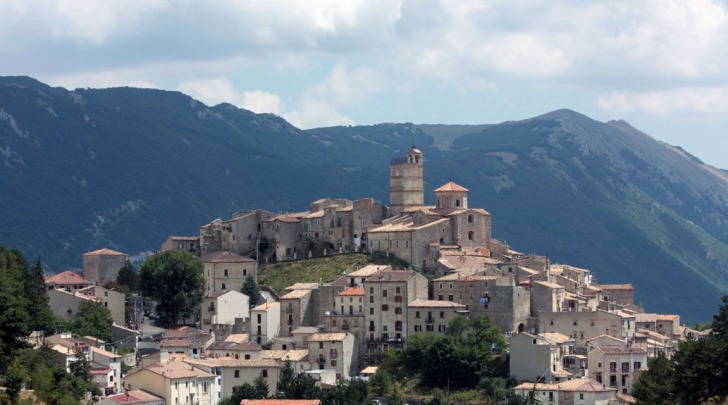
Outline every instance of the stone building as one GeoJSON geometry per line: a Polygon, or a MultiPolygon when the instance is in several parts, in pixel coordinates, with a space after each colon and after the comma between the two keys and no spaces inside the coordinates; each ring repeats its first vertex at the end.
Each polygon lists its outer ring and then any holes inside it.
{"type": "Polygon", "coordinates": [[[597,382],[611,388],[616,388],[621,393],[629,393],[634,383],[638,380],[642,370],[646,369],[647,363],[647,353],[644,349],[638,348],[627,348],[619,346],[602,346],[591,350],[588,354],[588,365],[589,375],[597,382]]]}
{"type": "Polygon", "coordinates": [[[60,289],[71,292],[91,286],[95,283],[87,280],[79,274],[69,271],[65,271],[57,274],[44,275],[44,280],[48,290],[60,289]]]}
{"type": "Polygon", "coordinates": [[[348,333],[318,333],[311,335],[308,339],[308,347],[309,361],[319,369],[335,369],[337,381],[343,379],[355,374],[358,370],[357,365],[358,354],[354,336],[348,333]]]}
{"type": "Polygon", "coordinates": [[[248,296],[235,290],[220,290],[204,296],[201,308],[201,328],[209,333],[214,333],[217,339],[223,339],[227,336],[234,333],[242,333],[244,330],[244,323],[250,316],[248,296]]]}
{"type": "Polygon", "coordinates": [[[468,208],[468,189],[451,182],[435,189],[436,206],[425,206],[422,184],[422,172],[423,160],[422,153],[414,147],[408,153],[406,159],[393,159],[390,169],[390,217],[382,221],[380,226],[373,225],[367,232],[369,251],[389,254],[406,261],[416,268],[422,270],[437,270],[440,249],[455,247],[459,249],[478,248],[490,249],[491,235],[491,216],[486,210],[468,208]]]}
{"type": "Polygon", "coordinates": [[[187,251],[195,256],[199,257],[201,254],[200,244],[200,240],[199,236],[169,236],[162,245],[160,249],[161,252],[172,251],[187,251]]]}
{"type": "Polygon", "coordinates": [[[410,270],[380,270],[365,279],[363,288],[365,293],[364,310],[368,348],[372,350],[386,349],[390,346],[401,346],[406,336],[407,330],[407,303],[420,299],[427,299],[428,294],[427,279],[420,274],[410,270]]]}
{"type": "Polygon", "coordinates": [[[449,324],[456,316],[467,315],[468,311],[466,310],[465,305],[454,302],[422,299],[416,299],[408,304],[407,311],[407,336],[417,333],[426,332],[444,334],[449,324]]]}
{"type": "Polygon", "coordinates": [[[509,341],[510,349],[510,366],[509,376],[519,381],[530,381],[534,382],[541,381],[549,383],[564,381],[571,378],[572,374],[564,369],[564,360],[566,356],[575,354],[574,339],[559,333],[550,333],[535,335],[524,332],[512,336],[509,341]]]}
{"type": "Polygon", "coordinates": [[[631,339],[635,332],[635,314],[608,312],[599,310],[595,311],[569,312],[543,312],[538,315],[538,331],[541,333],[556,332],[575,338],[577,354],[586,354],[584,347],[587,340],[603,335],[607,335],[619,339],[631,339]]]}
{"type": "Polygon", "coordinates": [[[280,334],[281,308],[279,302],[271,302],[269,303],[263,303],[251,309],[249,328],[249,334],[251,339],[259,344],[265,344],[280,334]]]}
{"type": "Polygon", "coordinates": [[[241,291],[247,276],[257,277],[257,262],[253,259],[230,252],[224,251],[216,251],[205,256],[201,259],[206,283],[206,294],[209,295],[221,290],[230,290],[241,291]]]}
{"type": "Polygon", "coordinates": [[[83,275],[85,279],[94,283],[99,286],[103,286],[108,281],[116,280],[119,271],[124,265],[129,257],[125,254],[109,249],[101,249],[83,254],[83,275]]]}

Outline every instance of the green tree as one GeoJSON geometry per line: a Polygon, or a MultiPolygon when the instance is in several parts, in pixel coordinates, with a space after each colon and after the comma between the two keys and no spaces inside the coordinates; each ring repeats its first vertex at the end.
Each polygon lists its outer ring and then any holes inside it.
{"type": "Polygon", "coordinates": [[[204,296],[205,282],[202,263],[197,258],[187,251],[168,251],[148,257],[140,268],[140,276],[141,290],[145,296],[152,298],[157,302],[155,310],[160,317],[160,323],[166,327],[176,326],[180,321],[185,321],[197,312],[204,296]]]}
{"type": "Polygon", "coordinates": [[[256,398],[263,399],[267,398],[269,393],[269,387],[266,379],[259,375],[254,380],[253,385],[254,391],[256,398]]]}
{"type": "Polygon", "coordinates": [[[84,301],[79,306],[75,319],[71,322],[69,326],[72,333],[82,336],[92,336],[107,342],[112,342],[111,326],[113,322],[111,312],[102,304],[98,302],[88,301],[84,301]]]}
{"type": "Polygon", "coordinates": [[[674,388],[674,371],[672,362],[662,352],[656,357],[648,360],[648,370],[644,371],[639,380],[632,386],[632,394],[637,400],[637,404],[656,405],[665,405],[672,404],[676,401],[673,396],[674,388]]]}
{"type": "Polygon", "coordinates": [[[726,375],[726,365],[728,361],[728,353],[726,349],[726,342],[712,335],[696,340],[689,340],[680,343],[672,359],[674,367],[674,392],[682,397],[684,402],[697,403],[716,395],[728,392],[728,375],[726,375]]]}
{"type": "Polygon", "coordinates": [[[316,386],[316,382],[310,375],[303,373],[296,374],[294,369],[290,360],[286,360],[280,372],[279,380],[276,389],[276,398],[283,399],[318,399],[321,395],[321,390],[316,386]]]}
{"type": "Polygon", "coordinates": [[[370,378],[369,383],[370,384],[372,393],[378,396],[382,396],[386,395],[389,391],[393,384],[392,380],[389,374],[385,369],[380,367],[374,375],[370,378]]]}
{"type": "Polygon", "coordinates": [[[5,373],[16,352],[28,346],[23,340],[29,333],[29,319],[25,298],[25,284],[24,279],[28,269],[28,263],[18,250],[0,247],[0,375],[5,373]]]}
{"type": "Polygon", "coordinates": [[[714,315],[712,325],[712,333],[715,335],[724,339],[728,339],[728,295],[724,295],[722,298],[722,304],[719,308],[718,314],[714,315]]]}
{"type": "Polygon", "coordinates": [[[263,399],[267,398],[269,389],[266,380],[261,376],[257,376],[252,384],[246,382],[242,385],[233,387],[233,393],[231,397],[231,402],[235,404],[240,404],[241,400],[246,399],[263,399]]]}
{"type": "Polygon", "coordinates": [[[249,306],[255,306],[261,301],[262,297],[259,286],[255,280],[250,274],[246,278],[241,290],[241,292],[249,297],[249,306]]]}
{"type": "Polygon", "coordinates": [[[140,277],[131,263],[128,259],[121,268],[118,273],[116,280],[117,283],[125,287],[128,290],[125,292],[137,292],[139,289],[139,281],[140,277]]]}
{"type": "Polygon", "coordinates": [[[49,300],[45,283],[44,272],[39,258],[36,263],[26,274],[24,280],[25,296],[27,312],[30,316],[28,325],[29,329],[34,331],[39,330],[48,333],[52,333],[55,329],[55,317],[50,309],[49,300]]]}
{"type": "Polygon", "coordinates": [[[69,364],[69,368],[71,375],[81,378],[88,383],[90,383],[92,378],[91,369],[91,364],[86,357],[82,351],[77,347],[75,351],[75,356],[78,360],[74,361],[69,364]]]}

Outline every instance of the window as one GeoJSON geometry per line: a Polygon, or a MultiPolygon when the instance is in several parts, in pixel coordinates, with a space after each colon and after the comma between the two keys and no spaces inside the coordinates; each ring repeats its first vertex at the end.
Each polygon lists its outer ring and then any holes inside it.
{"type": "Polygon", "coordinates": [[[383,304],[381,308],[382,308],[382,311],[388,311],[388,304],[383,304]]]}
{"type": "Polygon", "coordinates": [[[445,317],[444,315],[444,311],[440,311],[440,318],[444,318],[445,317]]]}
{"type": "Polygon", "coordinates": [[[240,370],[234,370],[234,378],[240,378],[240,370]]]}
{"type": "Polygon", "coordinates": [[[635,363],[634,361],[633,368],[635,370],[640,370],[641,368],[641,362],[637,361],[635,363]]]}
{"type": "Polygon", "coordinates": [[[263,378],[267,378],[268,376],[268,370],[264,370],[266,369],[262,370],[262,376],[263,378]]]}
{"type": "Polygon", "coordinates": [[[474,218],[472,214],[469,214],[467,218],[468,222],[469,223],[473,223],[473,220],[474,218]]]}
{"type": "Polygon", "coordinates": [[[395,302],[398,303],[402,302],[402,296],[400,295],[396,295],[395,298],[395,302]]]}
{"type": "Polygon", "coordinates": [[[388,296],[387,291],[385,288],[383,291],[382,289],[382,297],[386,297],[388,296]]]}
{"type": "Polygon", "coordinates": [[[615,362],[610,362],[610,372],[616,372],[617,368],[617,363],[615,362]]]}
{"type": "Polygon", "coordinates": [[[224,283],[223,282],[221,287],[223,291],[224,290],[226,289],[226,284],[224,283]]]}
{"type": "Polygon", "coordinates": [[[228,269],[225,269],[224,272],[224,277],[228,277],[228,269]]]}
{"type": "Polygon", "coordinates": [[[414,331],[417,332],[421,332],[422,328],[421,330],[421,325],[415,325],[414,327],[414,331]]]}
{"type": "Polygon", "coordinates": [[[374,313],[374,308],[370,308],[370,315],[373,315],[374,313]]]}
{"type": "Polygon", "coordinates": [[[453,295],[448,295],[448,301],[452,301],[454,300],[453,295]]]}
{"type": "Polygon", "coordinates": [[[337,361],[335,360],[331,360],[331,365],[332,367],[336,367],[337,365],[337,361]]]}
{"type": "Polygon", "coordinates": [[[456,199],[456,207],[460,207],[461,205],[460,199],[456,199]]]}
{"type": "Polygon", "coordinates": [[[369,301],[371,303],[375,302],[374,301],[374,297],[371,295],[370,294],[369,301]]]}
{"type": "Polygon", "coordinates": [[[629,362],[622,362],[621,366],[622,370],[622,372],[629,372],[629,362]]]}
{"type": "Polygon", "coordinates": [[[395,314],[402,314],[402,308],[400,307],[396,307],[395,310],[395,314]]]}
{"type": "Polygon", "coordinates": [[[469,231],[468,234],[468,239],[470,240],[474,240],[474,233],[473,231],[469,231]]]}
{"type": "Polygon", "coordinates": [[[249,360],[251,359],[251,355],[249,354],[245,354],[244,357],[245,360],[249,360]]]}
{"type": "Polygon", "coordinates": [[[415,313],[415,318],[420,318],[420,313],[421,312],[417,311],[415,313]]]}
{"type": "Polygon", "coordinates": [[[323,342],[319,342],[319,349],[323,349],[324,348],[324,344],[323,342]]]}

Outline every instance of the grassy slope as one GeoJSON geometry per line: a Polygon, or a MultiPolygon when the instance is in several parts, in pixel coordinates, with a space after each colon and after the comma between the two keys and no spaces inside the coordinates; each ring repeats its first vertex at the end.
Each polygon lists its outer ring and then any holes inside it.
{"type": "Polygon", "coordinates": [[[261,265],[259,272],[259,280],[261,284],[266,285],[274,289],[277,293],[281,294],[285,288],[295,283],[304,282],[308,283],[315,282],[327,283],[335,280],[344,274],[356,270],[369,264],[390,264],[395,268],[407,268],[407,263],[397,260],[376,255],[362,254],[346,254],[341,255],[286,262],[269,263],[261,265]]]}

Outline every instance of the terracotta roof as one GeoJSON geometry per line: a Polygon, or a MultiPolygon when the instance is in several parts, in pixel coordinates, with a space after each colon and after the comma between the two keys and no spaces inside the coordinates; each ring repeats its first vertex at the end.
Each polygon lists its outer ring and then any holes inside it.
{"type": "Polygon", "coordinates": [[[464,304],[449,301],[429,300],[422,299],[418,299],[409,303],[407,307],[428,308],[465,308],[464,304]]]}
{"type": "Polygon", "coordinates": [[[294,283],[293,285],[289,286],[284,289],[285,291],[300,290],[311,290],[316,289],[320,286],[319,285],[318,283],[294,283]]]}
{"type": "Polygon", "coordinates": [[[342,291],[337,295],[342,296],[361,296],[365,295],[364,288],[349,288],[342,291]]]}
{"type": "Polygon", "coordinates": [[[214,375],[195,369],[189,365],[179,362],[171,362],[169,363],[160,363],[154,364],[143,369],[165,377],[169,379],[174,379],[196,377],[214,377],[214,375]]]}
{"type": "Polygon", "coordinates": [[[236,254],[231,252],[223,251],[219,251],[208,254],[201,259],[202,262],[211,263],[240,263],[255,262],[255,260],[247,257],[236,254]]]}
{"type": "Polygon", "coordinates": [[[451,181],[440,187],[434,190],[436,192],[468,192],[469,190],[451,181]]]}
{"type": "Polygon", "coordinates": [[[93,353],[109,358],[121,358],[122,356],[113,353],[94,347],[90,347],[90,349],[93,353]]]}
{"type": "Polygon", "coordinates": [[[177,241],[199,241],[199,236],[169,236],[169,239],[177,241]]]}
{"type": "Polygon", "coordinates": [[[315,342],[336,341],[343,341],[347,337],[347,333],[315,333],[308,338],[308,342],[315,342]]]}
{"type": "Polygon", "coordinates": [[[113,371],[109,368],[104,368],[100,369],[91,369],[90,371],[92,375],[103,375],[108,374],[113,371]]]}
{"type": "Polygon", "coordinates": [[[60,273],[51,275],[46,275],[44,278],[46,284],[50,284],[71,285],[75,284],[78,285],[91,285],[94,283],[87,280],[81,275],[77,273],[70,271],[65,271],[60,273]]]}
{"type": "Polygon", "coordinates": [[[148,392],[141,390],[131,390],[124,394],[115,394],[106,398],[120,404],[125,405],[140,404],[148,402],[163,402],[165,398],[162,398],[148,392]]]}
{"type": "Polygon", "coordinates": [[[560,333],[554,332],[550,333],[544,333],[542,334],[544,338],[551,340],[557,343],[563,343],[567,342],[574,341],[574,339],[570,337],[560,333]]]}
{"type": "Polygon", "coordinates": [[[276,360],[272,359],[251,359],[243,360],[245,359],[222,358],[223,357],[215,359],[224,367],[279,367],[280,365],[276,360]]]}
{"type": "Polygon", "coordinates": [[[564,288],[563,286],[558,284],[544,281],[533,281],[533,284],[537,284],[540,285],[553,289],[564,288]]]}
{"type": "Polygon", "coordinates": [[[216,342],[211,345],[210,350],[220,350],[243,351],[263,351],[260,345],[253,341],[242,343],[226,341],[216,342]]]}
{"type": "Polygon", "coordinates": [[[240,405],[319,405],[321,404],[320,400],[316,399],[308,400],[295,400],[273,399],[260,399],[256,400],[248,399],[244,399],[240,401],[240,405]]]}
{"type": "Polygon", "coordinates": [[[103,248],[95,251],[89,252],[84,254],[84,256],[107,256],[111,255],[118,256],[127,256],[126,254],[112,250],[107,248],[103,248]]]}

